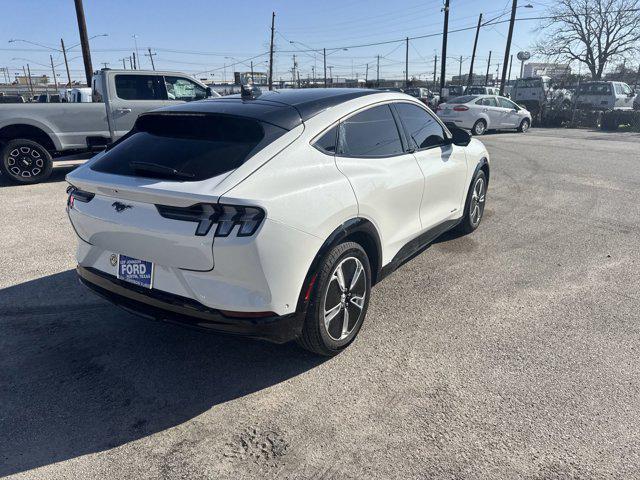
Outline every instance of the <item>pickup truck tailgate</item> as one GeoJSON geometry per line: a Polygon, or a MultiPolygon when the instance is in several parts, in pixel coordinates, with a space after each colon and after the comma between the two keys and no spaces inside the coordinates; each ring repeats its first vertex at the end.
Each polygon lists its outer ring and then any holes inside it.
{"type": "Polygon", "coordinates": [[[105,250],[166,266],[199,271],[207,271],[213,268],[213,229],[204,236],[195,236],[196,223],[176,220],[162,217],[154,204],[97,194],[86,203],[76,199],[69,204],[68,212],[72,224],[79,237],[86,242],[105,250]]]}

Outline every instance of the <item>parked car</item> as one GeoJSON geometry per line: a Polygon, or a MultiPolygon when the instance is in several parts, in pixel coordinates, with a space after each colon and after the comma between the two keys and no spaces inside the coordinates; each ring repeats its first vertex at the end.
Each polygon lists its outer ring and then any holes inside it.
{"type": "Polygon", "coordinates": [[[126,134],[133,126],[139,114],[159,107],[202,99],[218,95],[203,84],[183,74],[170,72],[131,70],[114,70],[104,69],[93,76],[93,103],[72,103],[8,105],[0,105],[0,172],[16,183],[37,183],[47,178],[51,173],[54,160],[60,156],[99,150],[126,134]]]}
{"type": "Polygon", "coordinates": [[[564,121],[568,120],[572,117],[573,97],[571,90],[555,84],[550,77],[544,76],[536,77],[521,78],[516,80],[511,93],[510,98],[518,104],[524,106],[538,122],[559,125],[564,121]]]}
{"type": "Polygon", "coordinates": [[[22,104],[25,103],[25,98],[21,95],[6,95],[2,94],[1,96],[0,94],[0,104],[11,103],[18,103],[22,104]]]}
{"type": "Polygon", "coordinates": [[[504,97],[491,95],[466,95],[451,100],[439,106],[437,112],[438,116],[445,122],[450,122],[461,128],[470,129],[474,135],[482,135],[488,130],[516,129],[525,133],[531,125],[531,113],[524,108],[504,97]]]}
{"type": "Polygon", "coordinates": [[[365,319],[372,286],[450,228],[468,234],[480,226],[489,178],[489,156],[483,144],[459,128],[448,129],[422,102],[405,94],[372,89],[329,89],[282,90],[163,108],[140,116],[129,135],[66,176],[69,183],[68,214],[78,238],[78,274],[85,285],[113,302],[144,316],[281,342],[297,339],[303,347],[321,355],[334,355],[352,343],[365,319]]]}
{"type": "Polygon", "coordinates": [[[634,101],[636,94],[632,88],[627,84],[623,82],[605,81],[594,81],[592,82],[582,82],[578,88],[576,99],[578,108],[585,109],[606,111],[609,110],[633,110],[634,101]]]}
{"type": "Polygon", "coordinates": [[[404,93],[405,93],[419,99],[421,101],[426,105],[430,107],[433,111],[436,109],[439,102],[439,95],[432,92],[429,89],[420,87],[411,88],[405,89],[404,93]]]}
{"type": "Polygon", "coordinates": [[[483,86],[473,85],[466,88],[465,95],[499,95],[499,89],[495,87],[483,86]]]}
{"type": "Polygon", "coordinates": [[[54,94],[44,93],[46,94],[42,94],[38,95],[36,102],[39,103],[60,103],[61,99],[59,94],[54,94]]]}

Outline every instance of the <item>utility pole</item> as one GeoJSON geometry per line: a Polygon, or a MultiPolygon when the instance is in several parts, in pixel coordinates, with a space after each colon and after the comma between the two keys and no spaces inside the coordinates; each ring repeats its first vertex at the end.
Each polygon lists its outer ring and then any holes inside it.
{"type": "MultiPolygon", "coordinates": [[[[504,58],[505,60],[509,58],[510,53],[510,49],[514,26],[517,6],[517,0],[513,0],[512,4],[512,8],[509,27],[506,46],[504,58]]],[[[507,73],[507,66],[506,61],[503,66],[499,94],[503,96],[505,80],[507,73]]]]}
{"type": "Polygon", "coordinates": [[[488,84],[489,73],[491,58],[492,51],[490,51],[489,54],[486,73],[484,85],[487,86],[488,84]]]}
{"type": "Polygon", "coordinates": [[[434,64],[433,83],[433,88],[435,91],[436,85],[436,81],[437,69],[438,57],[436,53],[434,60],[434,64]]]}
{"type": "Polygon", "coordinates": [[[368,77],[369,63],[366,64],[365,82],[365,88],[366,86],[368,81],[368,77]]]}
{"type": "Polygon", "coordinates": [[[254,81],[254,72],[253,63],[252,59],[250,63],[251,75],[251,82],[253,85],[254,81]]]}
{"type": "Polygon", "coordinates": [[[500,65],[502,64],[498,63],[498,65],[496,69],[496,76],[494,80],[494,86],[495,86],[497,81],[500,69],[500,65]]]}
{"type": "Polygon", "coordinates": [[[146,57],[147,55],[150,59],[151,64],[152,66],[152,68],[155,72],[155,66],[153,58],[153,56],[157,55],[156,53],[152,53],[150,48],[148,48],[148,54],[145,54],[146,57]]]}
{"type": "Polygon", "coordinates": [[[512,55],[511,53],[509,62],[508,75],[507,82],[509,82],[511,78],[511,71],[513,59],[513,53],[512,55]]]}
{"type": "Polygon", "coordinates": [[[333,85],[333,81],[332,70],[333,66],[328,66],[329,70],[329,73],[332,86],[333,85]]]}
{"type": "Polygon", "coordinates": [[[120,60],[122,60],[122,62],[124,71],[125,69],[126,71],[126,66],[125,61],[126,59],[124,58],[120,60]]]}
{"type": "Polygon", "coordinates": [[[440,95],[442,99],[443,90],[445,86],[446,64],[447,42],[448,31],[449,11],[449,0],[445,0],[444,11],[443,41],[442,46],[441,72],[440,85],[440,95]]]}
{"type": "Polygon", "coordinates": [[[376,86],[379,87],[380,85],[380,56],[378,53],[377,58],[377,69],[376,78],[377,78],[376,82],[376,86]]]}
{"type": "Polygon", "coordinates": [[[53,61],[52,55],[50,55],[50,59],[52,71],[53,75],[54,83],[56,90],[58,90],[58,86],[57,79],[56,75],[55,68],[53,61]]]}
{"type": "Polygon", "coordinates": [[[462,75],[461,77],[462,66],[463,58],[461,54],[459,61],[459,73],[460,83],[462,83],[462,75]]]}
{"type": "Polygon", "coordinates": [[[297,87],[300,88],[301,88],[300,73],[298,69],[297,71],[297,87]]]}
{"type": "Polygon", "coordinates": [[[409,55],[409,39],[410,38],[406,37],[406,42],[405,63],[405,88],[409,87],[408,86],[409,78],[408,68],[409,64],[409,59],[408,61],[409,55]]]}
{"type": "Polygon", "coordinates": [[[136,70],[138,69],[136,59],[136,53],[134,52],[132,52],[133,62],[133,69],[136,70]]]}
{"type": "Polygon", "coordinates": [[[295,86],[296,76],[296,56],[294,53],[293,57],[292,76],[292,82],[293,86],[295,86]]]}
{"type": "Polygon", "coordinates": [[[89,43],[84,12],[82,0],[74,0],[81,43],[82,55],[83,57],[87,86],[91,87],[93,71],[90,53],[89,43]]]}
{"type": "Polygon", "coordinates": [[[71,86],[71,80],[69,66],[68,64],[66,51],[64,41],[61,37],[61,48],[63,53],[64,61],[68,78],[68,86],[71,86]]]}
{"type": "Polygon", "coordinates": [[[28,81],[29,85],[32,95],[36,94],[34,89],[31,75],[30,68],[29,64],[27,63],[28,81]]]}
{"type": "Polygon", "coordinates": [[[479,35],[483,15],[484,14],[480,13],[477,26],[475,38],[473,48],[470,67],[468,81],[466,86],[471,86],[473,83],[473,73],[474,63],[479,35]]]}
{"type": "Polygon", "coordinates": [[[129,56],[129,62],[131,71],[132,70],[134,69],[133,65],[132,56],[129,56]]]}
{"type": "Polygon", "coordinates": [[[323,56],[324,76],[324,87],[326,88],[328,87],[327,80],[327,73],[326,54],[326,48],[323,48],[323,56]]]}
{"type": "MultiPolygon", "coordinates": [[[[275,12],[272,12],[271,32],[270,43],[269,65],[268,88],[269,90],[273,90],[273,64],[274,42],[274,36],[275,16],[275,12]]],[[[326,77],[326,72],[324,76],[326,77]]],[[[326,84],[326,78],[325,82],[326,84]]]]}

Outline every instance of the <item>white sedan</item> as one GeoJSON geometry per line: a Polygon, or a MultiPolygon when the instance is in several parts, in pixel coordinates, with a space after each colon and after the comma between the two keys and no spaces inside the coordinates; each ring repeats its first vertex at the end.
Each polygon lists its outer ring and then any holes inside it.
{"type": "Polygon", "coordinates": [[[471,130],[474,135],[482,135],[488,130],[516,129],[521,132],[526,132],[531,124],[531,115],[529,111],[504,97],[492,95],[466,95],[452,99],[438,106],[437,114],[444,123],[452,123],[459,127],[471,130]]]}

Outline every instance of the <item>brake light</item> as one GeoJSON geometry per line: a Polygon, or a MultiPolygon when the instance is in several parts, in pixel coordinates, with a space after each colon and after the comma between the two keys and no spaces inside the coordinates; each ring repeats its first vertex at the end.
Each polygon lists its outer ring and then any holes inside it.
{"type": "Polygon", "coordinates": [[[87,203],[93,199],[95,195],[94,193],[83,191],[74,186],[70,185],[66,191],[68,194],[67,205],[67,209],[73,208],[75,201],[79,201],[83,203],[87,203]]]}
{"type": "Polygon", "coordinates": [[[458,105],[453,108],[454,111],[468,111],[469,109],[470,108],[464,105],[458,105]]]}
{"type": "Polygon", "coordinates": [[[199,223],[194,234],[198,236],[206,236],[213,225],[217,224],[214,236],[221,237],[229,236],[235,226],[238,225],[237,236],[243,237],[253,235],[257,230],[265,216],[264,211],[258,207],[251,207],[217,204],[198,204],[188,207],[178,207],[162,205],[155,205],[161,217],[177,220],[195,222],[199,223]]]}

